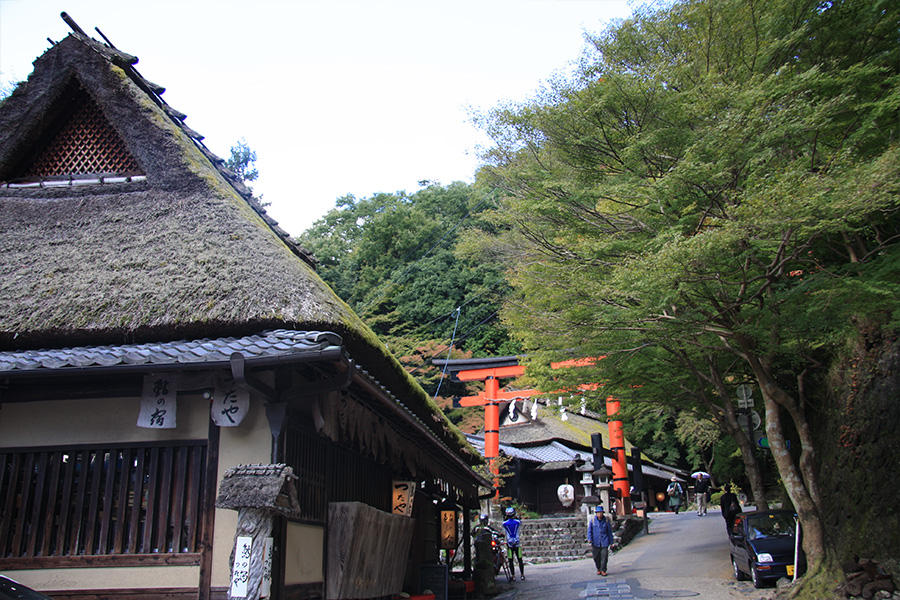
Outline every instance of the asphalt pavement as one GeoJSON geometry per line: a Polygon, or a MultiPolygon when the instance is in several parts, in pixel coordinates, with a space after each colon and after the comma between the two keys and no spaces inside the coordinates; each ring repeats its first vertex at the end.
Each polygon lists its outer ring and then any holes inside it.
{"type": "Polygon", "coordinates": [[[760,600],[771,596],[773,590],[756,590],[750,582],[738,582],[733,579],[725,523],[717,508],[702,517],[691,511],[684,513],[652,513],[647,534],[641,533],[625,547],[609,556],[608,577],[599,576],[591,559],[525,566],[526,580],[509,583],[500,575],[496,583],[501,592],[494,600],[576,600],[582,598],[606,598],[624,600],[656,598],[698,598],[708,600],[760,600]]]}

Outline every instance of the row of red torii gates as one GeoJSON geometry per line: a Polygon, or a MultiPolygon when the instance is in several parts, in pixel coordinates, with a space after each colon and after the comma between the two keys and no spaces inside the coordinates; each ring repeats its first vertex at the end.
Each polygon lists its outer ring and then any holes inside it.
{"type": "MultiPolygon", "coordinates": [[[[432,359],[434,364],[450,372],[454,379],[461,382],[484,381],[484,391],[477,395],[459,398],[459,406],[464,407],[483,406],[485,411],[484,428],[484,456],[488,460],[491,472],[494,476],[494,497],[499,499],[499,418],[501,404],[542,394],[537,390],[500,391],[500,380],[522,376],[526,368],[520,364],[517,356],[474,359],[432,359]]],[[[612,456],[613,488],[621,499],[621,506],[627,514],[630,510],[630,489],[622,420],[616,417],[620,407],[619,400],[609,396],[606,400],[610,449],[612,456]]],[[[588,366],[600,359],[585,358],[550,364],[553,369],[588,366]]],[[[578,389],[582,391],[597,390],[598,384],[580,384],[578,389]]],[[[603,465],[594,465],[597,469],[603,465]]]]}

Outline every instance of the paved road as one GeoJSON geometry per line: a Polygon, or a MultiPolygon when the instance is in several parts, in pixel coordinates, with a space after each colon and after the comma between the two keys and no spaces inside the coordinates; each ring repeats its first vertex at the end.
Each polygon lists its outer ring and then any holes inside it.
{"type": "Polygon", "coordinates": [[[598,577],[592,559],[537,565],[526,565],[526,580],[508,584],[499,577],[496,582],[503,591],[494,600],[578,600],[582,598],[616,598],[622,600],[657,598],[698,598],[708,600],[756,600],[771,595],[772,590],[756,590],[750,583],[733,581],[724,521],[717,509],[702,518],[691,512],[678,514],[662,513],[652,515],[648,534],[640,535],[624,548],[610,556],[607,577],[598,577]]]}

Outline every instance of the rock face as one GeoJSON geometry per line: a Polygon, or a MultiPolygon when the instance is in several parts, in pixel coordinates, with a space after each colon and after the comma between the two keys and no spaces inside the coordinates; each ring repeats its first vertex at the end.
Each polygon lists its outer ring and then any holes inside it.
{"type": "Polygon", "coordinates": [[[900,456],[896,451],[896,433],[900,427],[900,341],[895,334],[887,335],[883,330],[874,328],[862,333],[856,346],[845,351],[844,355],[832,364],[828,378],[809,396],[815,411],[813,423],[819,455],[817,464],[829,466],[819,470],[820,487],[823,491],[826,527],[830,529],[840,558],[844,560],[852,554],[883,560],[900,556],[900,512],[896,508],[896,501],[900,496],[900,456]]]}

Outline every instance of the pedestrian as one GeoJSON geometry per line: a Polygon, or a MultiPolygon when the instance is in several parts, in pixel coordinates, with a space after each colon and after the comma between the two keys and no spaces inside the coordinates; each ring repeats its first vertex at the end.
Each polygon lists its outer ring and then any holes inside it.
{"type": "Polygon", "coordinates": [[[517,558],[521,574],[521,580],[525,580],[523,555],[520,545],[520,539],[519,534],[521,526],[521,522],[517,517],[514,507],[508,507],[505,512],[507,519],[503,523],[503,527],[506,533],[506,538],[508,553],[509,564],[513,581],[515,578],[515,565],[514,558],[517,558]]]}
{"type": "Polygon", "coordinates": [[[720,498],[720,503],[723,517],[725,520],[727,533],[731,535],[735,518],[742,511],[738,497],[729,487],[720,498]]]}
{"type": "Polygon", "coordinates": [[[589,521],[587,535],[587,540],[591,546],[593,559],[597,570],[597,574],[603,576],[607,576],[607,565],[609,552],[609,548],[613,541],[611,526],[604,513],[604,509],[602,505],[598,505],[595,510],[595,516],[589,521]]]}
{"type": "Polygon", "coordinates": [[[677,515],[681,507],[684,495],[683,489],[676,477],[672,477],[671,481],[667,488],[667,493],[669,497],[669,506],[677,515]]]}
{"type": "Polygon", "coordinates": [[[710,481],[708,477],[700,476],[695,486],[695,498],[698,508],[698,516],[703,516],[707,514],[708,494],[710,487],[710,481]]]}

